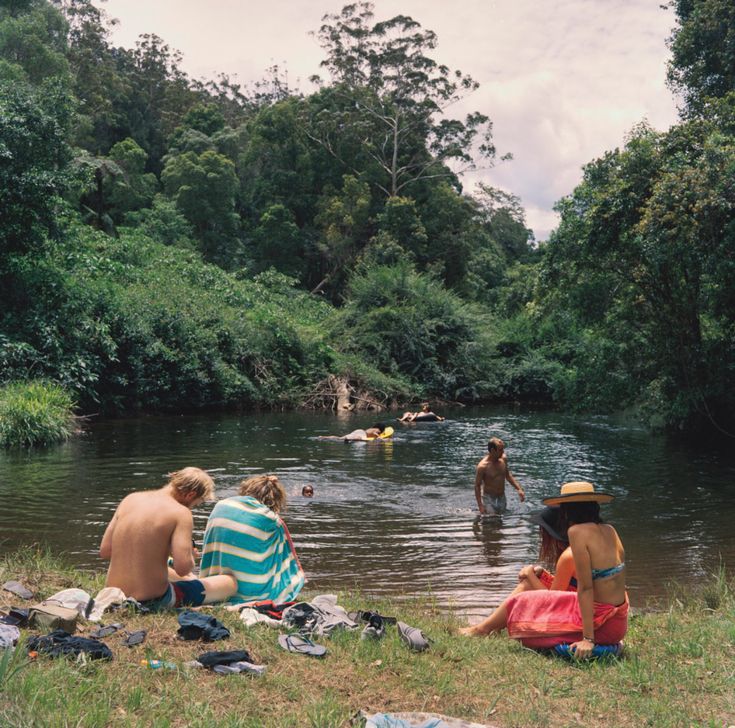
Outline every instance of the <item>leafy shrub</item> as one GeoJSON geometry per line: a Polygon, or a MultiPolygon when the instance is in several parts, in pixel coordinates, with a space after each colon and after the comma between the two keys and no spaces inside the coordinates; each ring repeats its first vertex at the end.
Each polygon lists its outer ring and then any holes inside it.
{"type": "Polygon", "coordinates": [[[7,447],[28,447],[49,445],[67,440],[75,432],[74,402],[71,396],[58,385],[43,380],[33,380],[25,382],[16,382],[7,384],[0,388],[0,445],[7,447]]]}
{"type": "Polygon", "coordinates": [[[478,350],[483,347],[482,326],[487,323],[487,314],[463,301],[433,277],[416,271],[410,263],[404,261],[391,265],[362,265],[350,283],[349,296],[344,310],[337,315],[334,335],[342,350],[359,357],[367,364],[390,376],[412,383],[414,390],[450,398],[473,398],[482,395],[474,385],[483,378],[478,350]]]}
{"type": "Polygon", "coordinates": [[[5,363],[17,378],[23,378],[28,370],[58,382],[75,393],[82,409],[115,413],[139,410],[192,410],[205,407],[275,406],[298,403],[301,393],[329,372],[334,352],[326,340],[326,320],[333,308],[295,288],[294,280],[271,271],[245,281],[203,261],[197,252],[159,244],[138,232],[124,230],[118,240],[80,225],[70,227],[67,245],[57,247],[46,257],[17,263],[25,298],[0,323],[13,337],[0,337],[0,364],[5,363]]]}

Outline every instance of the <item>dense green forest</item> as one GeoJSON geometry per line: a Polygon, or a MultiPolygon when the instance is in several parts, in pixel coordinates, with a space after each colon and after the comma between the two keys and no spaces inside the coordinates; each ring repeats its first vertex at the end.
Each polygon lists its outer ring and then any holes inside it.
{"type": "Polygon", "coordinates": [[[534,242],[519,198],[488,186],[463,190],[462,172],[495,160],[490,119],[480,112],[452,119],[451,106],[478,87],[474,79],[435,60],[436,35],[405,15],[377,21],[371,3],[359,2],[323,19],[315,34],[323,50],[323,73],[309,94],[290,88],[278,67],[249,88],[225,76],[203,82],[186,76],[180,55],[156,35],[143,35],[132,50],[111,45],[107,15],[89,0],[2,0],[0,18],[0,383],[42,379],[55,382],[72,394],[82,412],[118,413],[222,407],[333,406],[335,381],[349,382],[355,402],[387,406],[429,396],[451,401],[520,401],[593,411],[633,410],[652,426],[685,431],[735,428],[735,11],[727,0],[675,0],[669,83],[681,100],[681,123],[664,133],[642,124],[631,131],[625,145],[586,165],[582,183],[557,205],[562,221],[547,243],[534,242]]]}

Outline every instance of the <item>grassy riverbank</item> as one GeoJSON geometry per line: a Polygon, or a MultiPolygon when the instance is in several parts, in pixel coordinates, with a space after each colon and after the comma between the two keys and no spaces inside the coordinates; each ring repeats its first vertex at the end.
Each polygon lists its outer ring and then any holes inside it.
{"type": "Polygon", "coordinates": [[[53,383],[40,380],[32,380],[24,382],[12,382],[0,387],[0,447],[29,447],[50,445],[68,440],[77,428],[73,398],[61,387],[53,383]]]}
{"type": "MultiPolygon", "coordinates": [[[[131,649],[122,646],[120,633],[105,640],[114,653],[114,662],[84,664],[41,658],[29,664],[20,648],[8,666],[0,665],[0,725],[26,728],[30,726],[275,726],[345,727],[359,710],[436,712],[498,726],[654,726],[729,725],[735,722],[735,584],[715,576],[694,594],[678,595],[658,611],[632,617],[625,658],[606,663],[576,665],[530,651],[505,638],[469,639],[454,635],[460,620],[440,612],[430,600],[396,603],[353,593],[340,595],[339,603],[348,608],[374,608],[422,628],[434,641],[429,652],[410,653],[391,626],[382,642],[362,642],[358,633],[342,633],[321,641],[330,652],[321,660],[286,653],[277,646],[277,632],[266,627],[244,628],[236,616],[218,607],[211,611],[231,629],[231,639],[212,644],[182,642],[176,639],[176,615],[141,616],[119,612],[104,622],[120,621],[129,630],[148,629],[146,643],[131,649]],[[142,667],[139,660],[150,656],[182,664],[208,649],[248,649],[256,662],[267,665],[267,676],[221,675],[195,670],[161,671],[142,667]]],[[[45,554],[27,550],[5,555],[0,562],[0,584],[12,578],[22,581],[41,598],[74,585],[93,593],[103,585],[103,575],[80,572],[45,554]]],[[[0,608],[21,601],[8,592],[1,591],[0,608]]]]}

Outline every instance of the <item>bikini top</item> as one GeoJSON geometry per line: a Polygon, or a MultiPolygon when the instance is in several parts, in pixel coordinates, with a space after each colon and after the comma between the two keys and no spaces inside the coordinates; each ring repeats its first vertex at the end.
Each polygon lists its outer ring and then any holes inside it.
{"type": "Polygon", "coordinates": [[[621,562],[615,566],[609,568],[603,569],[592,569],[592,580],[607,578],[615,575],[621,572],[625,567],[625,563],[621,562]]]}

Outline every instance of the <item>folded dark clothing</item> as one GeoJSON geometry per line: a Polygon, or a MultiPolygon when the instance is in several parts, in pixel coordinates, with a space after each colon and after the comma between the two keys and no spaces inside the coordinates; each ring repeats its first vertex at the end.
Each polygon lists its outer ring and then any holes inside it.
{"type": "Polygon", "coordinates": [[[396,624],[398,618],[392,617],[387,617],[379,614],[378,612],[366,610],[361,610],[354,612],[349,612],[347,615],[355,621],[371,622],[375,618],[380,618],[385,624],[396,624]]]}
{"type": "Polygon", "coordinates": [[[8,614],[9,618],[17,620],[16,625],[19,627],[24,628],[28,626],[30,614],[30,608],[14,607],[10,607],[8,614]]]}
{"type": "Polygon", "coordinates": [[[94,659],[112,660],[113,656],[111,650],[103,643],[98,640],[73,636],[63,630],[56,630],[45,636],[31,638],[26,642],[28,652],[36,651],[53,658],[64,656],[77,656],[83,653],[94,659]]]}
{"type": "Polygon", "coordinates": [[[142,614],[149,614],[152,610],[142,604],[137,600],[132,597],[129,597],[124,600],[120,606],[120,608],[129,608],[132,612],[142,614]]]}
{"type": "Polygon", "coordinates": [[[319,614],[315,607],[308,603],[303,602],[296,604],[290,608],[284,617],[284,623],[290,627],[296,628],[303,633],[309,633],[314,631],[319,621],[319,614]]]}
{"type": "Polygon", "coordinates": [[[184,611],[179,614],[178,619],[180,626],[178,633],[180,639],[187,640],[193,640],[216,641],[222,639],[228,638],[230,634],[229,630],[220,622],[212,616],[191,611],[184,611]]]}
{"type": "Polygon", "coordinates": [[[217,665],[228,665],[237,662],[251,662],[251,656],[247,650],[233,650],[229,651],[212,651],[201,654],[197,659],[198,662],[210,669],[217,665]]]}

